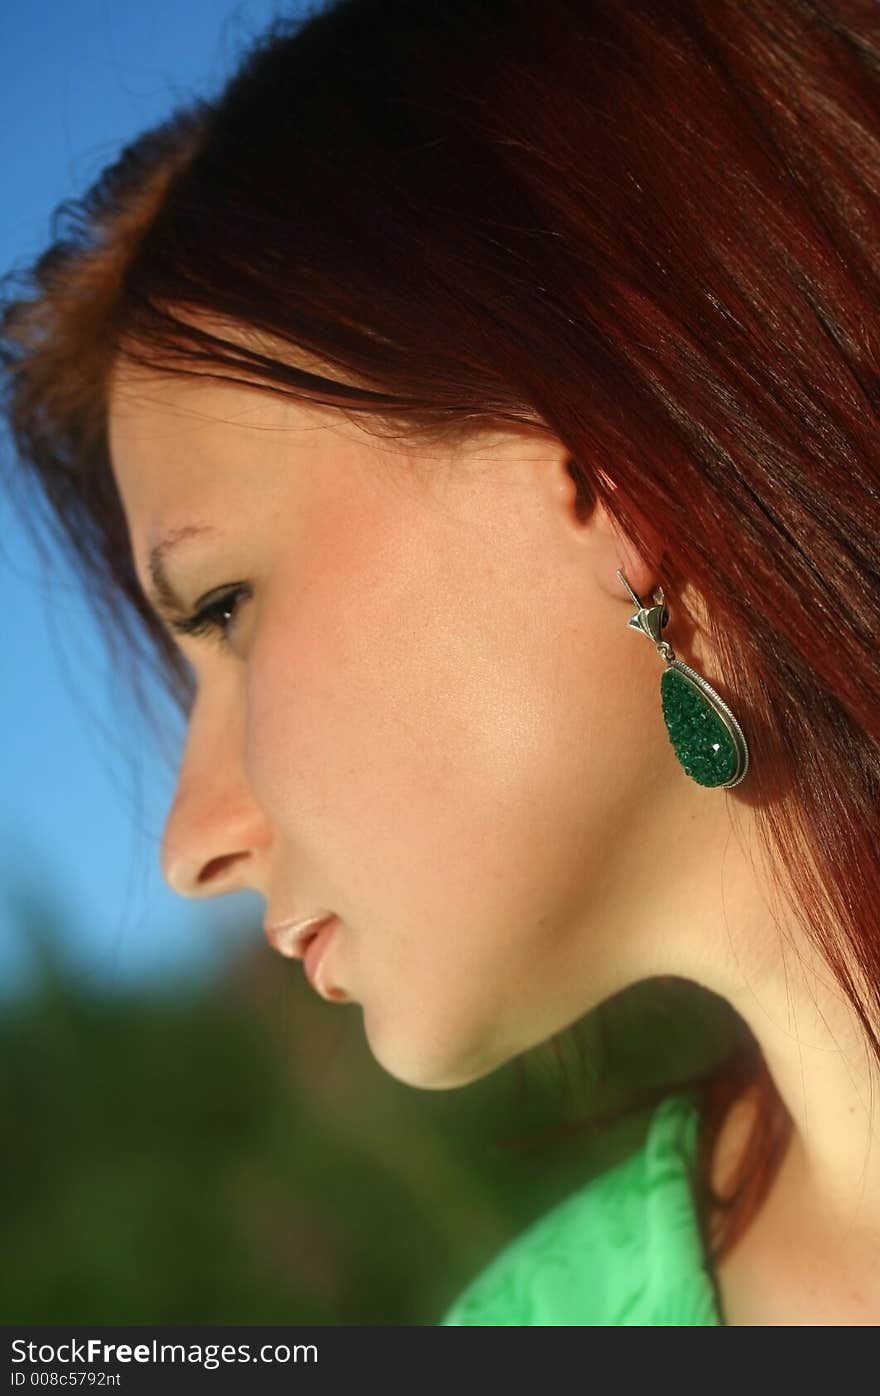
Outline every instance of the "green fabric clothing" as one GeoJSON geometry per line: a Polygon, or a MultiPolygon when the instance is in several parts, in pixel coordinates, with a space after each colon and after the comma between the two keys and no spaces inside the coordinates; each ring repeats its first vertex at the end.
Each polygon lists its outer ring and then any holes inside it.
{"type": "Polygon", "coordinates": [[[561,1202],[508,1244],[447,1309],[438,1326],[483,1325],[723,1325],[700,1236],[693,1190],[699,1117],[695,1097],[681,1093],[666,1097],[652,1112],[643,1146],[561,1202]]]}

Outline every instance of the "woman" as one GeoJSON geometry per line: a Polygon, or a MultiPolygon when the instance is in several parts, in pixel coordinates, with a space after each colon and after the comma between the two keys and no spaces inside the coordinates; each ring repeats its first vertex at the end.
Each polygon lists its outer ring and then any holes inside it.
{"type": "Polygon", "coordinates": [[[873,0],[665,0],[661,3],[488,0],[347,0],[267,30],[217,99],[193,104],[135,142],[73,209],[74,218],[4,308],[7,413],[23,469],[34,471],[116,631],[134,617],[154,646],[190,726],[161,856],[165,878],[184,897],[254,889],[265,897],[267,934],[282,954],[300,955],[318,994],[360,1006],[369,1047],[387,1072],[416,1087],[445,1090],[481,1077],[655,975],[690,979],[732,1005],[756,1044],[745,1073],[732,1062],[709,1089],[661,1097],[642,1149],[520,1237],[442,1318],[449,1323],[867,1324],[880,1320],[880,1151],[872,1105],[878,1065],[880,708],[880,382],[875,354],[880,283],[880,18],[873,0]]]}

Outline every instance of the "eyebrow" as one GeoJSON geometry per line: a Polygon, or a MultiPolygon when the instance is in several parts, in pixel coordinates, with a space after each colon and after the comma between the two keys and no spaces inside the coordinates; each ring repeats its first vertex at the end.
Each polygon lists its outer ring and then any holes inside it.
{"type": "Polygon", "coordinates": [[[162,538],[151,550],[148,557],[148,569],[153,587],[147,589],[147,599],[157,614],[168,620],[176,619],[185,615],[186,607],[172,585],[165,569],[165,558],[180,542],[197,535],[217,533],[210,525],[194,523],[176,528],[162,538]]]}

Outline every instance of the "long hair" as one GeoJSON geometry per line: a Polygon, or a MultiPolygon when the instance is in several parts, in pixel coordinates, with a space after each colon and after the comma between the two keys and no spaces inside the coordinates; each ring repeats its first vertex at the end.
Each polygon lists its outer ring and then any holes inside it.
{"type": "MultiPolygon", "coordinates": [[[[304,17],[278,19],[252,43],[219,96],[194,102],[130,144],[81,199],[59,206],[50,246],[5,295],[0,343],[5,407],[22,476],[37,480],[59,540],[74,554],[111,629],[147,642],[184,714],[194,696],[188,668],[141,596],[110,465],[106,429],[108,376],[120,355],[179,373],[205,372],[353,412],[373,429],[436,445],[491,425],[528,425],[566,444],[583,511],[599,500],[653,565],[668,597],[689,581],[708,602],[707,635],[718,658],[718,688],[748,731],[752,765],[737,798],[750,802],[774,874],[849,998],[878,1057],[880,724],[880,377],[880,9],[873,0],[454,0],[339,0],[304,17]],[[309,355],[314,374],[285,362],[285,344],[309,355]]],[[[773,1182],[791,1122],[759,1051],[740,1048],[705,1085],[699,1198],[715,1260],[734,1244],[773,1182]],[[725,1199],[712,1196],[707,1170],[716,1129],[730,1101],[749,1086],[761,1106],[737,1188],[725,1199]]]]}

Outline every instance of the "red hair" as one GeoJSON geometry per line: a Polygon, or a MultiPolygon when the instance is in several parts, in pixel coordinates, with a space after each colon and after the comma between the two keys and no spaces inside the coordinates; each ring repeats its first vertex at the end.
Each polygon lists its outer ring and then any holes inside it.
{"type": "MultiPolygon", "coordinates": [[[[304,19],[278,20],[256,41],[216,100],[195,103],[131,144],[80,201],[61,206],[66,224],[17,289],[8,284],[0,338],[7,414],[22,471],[40,482],[59,536],[81,565],[113,630],[148,639],[184,712],[193,698],[187,667],[140,594],[109,460],[106,425],[108,375],[121,352],[175,372],[209,371],[340,408],[418,441],[447,442],[490,424],[528,425],[566,443],[584,511],[599,497],[676,602],[687,580],[706,601],[719,690],[747,731],[752,759],[747,780],[726,798],[748,801],[783,889],[853,1005],[878,1058],[880,725],[880,385],[877,355],[880,290],[880,11],[875,0],[580,0],[342,0],[304,19]],[[294,345],[331,370],[325,378],[193,323],[190,311],[258,332],[254,342],[294,345]]],[[[771,1184],[791,1123],[758,1051],[747,1044],[705,1086],[701,1206],[722,1219],[715,1256],[733,1244],[771,1184]],[[750,1085],[760,1108],[738,1195],[726,1209],[710,1196],[707,1170],[715,1127],[732,1099],[750,1085]]]]}

